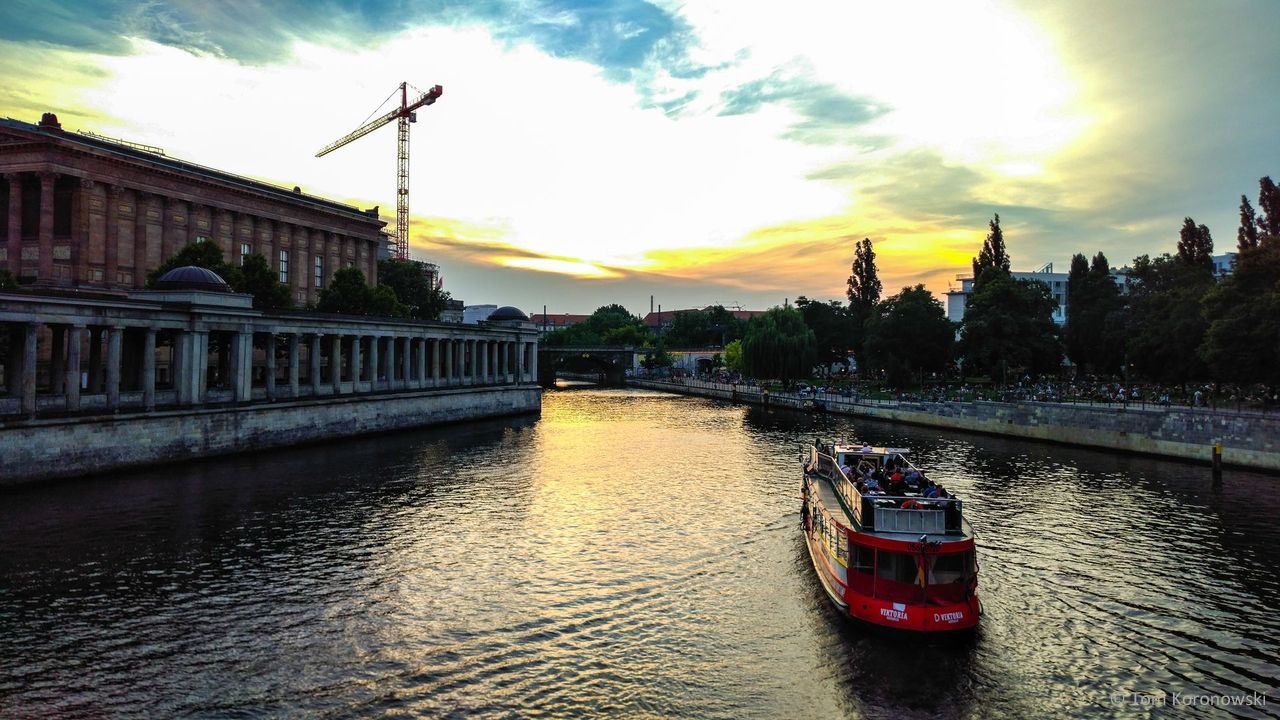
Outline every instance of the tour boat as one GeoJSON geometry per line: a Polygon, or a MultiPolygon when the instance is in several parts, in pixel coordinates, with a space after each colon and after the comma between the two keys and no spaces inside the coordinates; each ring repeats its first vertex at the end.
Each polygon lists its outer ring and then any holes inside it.
{"type": "Polygon", "coordinates": [[[839,610],[853,618],[877,625],[925,633],[971,629],[977,625],[983,608],[976,594],[977,578],[974,533],[964,517],[961,499],[930,497],[929,478],[906,459],[907,449],[819,443],[810,446],[804,460],[802,519],[811,560],[824,591],[839,610]],[[885,477],[884,494],[866,488],[866,477],[885,477]],[[892,495],[887,480],[895,471],[913,480],[896,482],[892,495]]]}

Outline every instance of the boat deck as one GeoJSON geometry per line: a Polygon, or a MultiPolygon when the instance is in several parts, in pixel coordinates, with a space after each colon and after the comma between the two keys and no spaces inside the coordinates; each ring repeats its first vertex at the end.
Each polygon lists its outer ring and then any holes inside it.
{"type": "Polygon", "coordinates": [[[813,485],[817,491],[817,496],[821,503],[833,517],[836,521],[848,527],[854,527],[854,521],[845,510],[830,481],[818,474],[813,474],[814,481],[813,485]]]}

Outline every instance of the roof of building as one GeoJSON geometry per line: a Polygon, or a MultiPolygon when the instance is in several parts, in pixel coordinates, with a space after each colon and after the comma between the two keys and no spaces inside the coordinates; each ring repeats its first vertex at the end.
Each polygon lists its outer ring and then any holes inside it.
{"type": "Polygon", "coordinates": [[[221,276],[206,268],[195,266],[183,266],[170,270],[158,278],[155,284],[155,290],[200,290],[218,292],[231,292],[231,287],[221,276]]]}
{"type": "Polygon", "coordinates": [[[565,314],[535,314],[530,317],[531,322],[540,325],[559,325],[574,324],[584,322],[591,317],[586,314],[565,314]]]}
{"type": "MultiPolygon", "coordinates": [[[[44,121],[38,125],[10,118],[0,118],[0,128],[32,134],[60,143],[89,148],[134,161],[144,161],[172,170],[236,186],[289,202],[315,206],[322,209],[359,217],[363,220],[380,222],[377,207],[366,210],[301,192],[297,187],[290,189],[173,158],[166,155],[94,136],[62,130],[55,117],[51,123],[44,121]]],[[[52,114],[46,112],[46,118],[52,114]]]]}
{"type": "Polygon", "coordinates": [[[522,311],[512,306],[503,306],[490,313],[487,319],[492,322],[497,321],[528,321],[529,317],[522,311]]]}
{"type": "MultiPolygon", "coordinates": [[[[670,310],[666,310],[658,312],[651,312],[644,317],[643,322],[646,326],[655,326],[659,324],[669,324],[673,322],[677,313],[688,312],[699,312],[707,308],[689,308],[691,309],[670,310]]],[[[767,311],[737,310],[728,311],[736,318],[740,320],[749,320],[754,317],[764,314],[767,311]]]]}

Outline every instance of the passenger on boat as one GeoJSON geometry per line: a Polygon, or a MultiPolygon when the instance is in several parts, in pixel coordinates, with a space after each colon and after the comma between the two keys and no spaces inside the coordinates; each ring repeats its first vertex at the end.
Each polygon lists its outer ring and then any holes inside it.
{"type": "Polygon", "coordinates": [[[845,476],[847,477],[852,474],[852,469],[848,464],[847,459],[840,463],[840,469],[845,476]]]}
{"type": "Polygon", "coordinates": [[[868,493],[881,492],[881,487],[876,478],[873,476],[868,478],[865,484],[866,490],[868,493]]]}
{"type": "Polygon", "coordinates": [[[919,470],[913,467],[908,469],[904,476],[904,480],[909,486],[918,487],[923,483],[923,477],[919,470]]]}
{"type": "Polygon", "coordinates": [[[928,498],[938,498],[938,488],[932,480],[926,480],[926,486],[922,492],[922,496],[928,498]]]}

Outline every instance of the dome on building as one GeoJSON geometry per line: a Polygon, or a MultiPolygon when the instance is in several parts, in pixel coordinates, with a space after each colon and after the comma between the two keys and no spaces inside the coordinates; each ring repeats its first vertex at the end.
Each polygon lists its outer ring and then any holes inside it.
{"type": "Polygon", "coordinates": [[[525,322],[529,320],[528,316],[519,309],[512,306],[504,306],[497,309],[488,316],[487,320],[491,322],[500,321],[518,321],[525,322]]]}
{"type": "Polygon", "coordinates": [[[218,292],[231,292],[231,288],[227,282],[217,274],[210,270],[196,266],[183,266],[168,271],[156,281],[155,290],[198,290],[218,292]]]}

